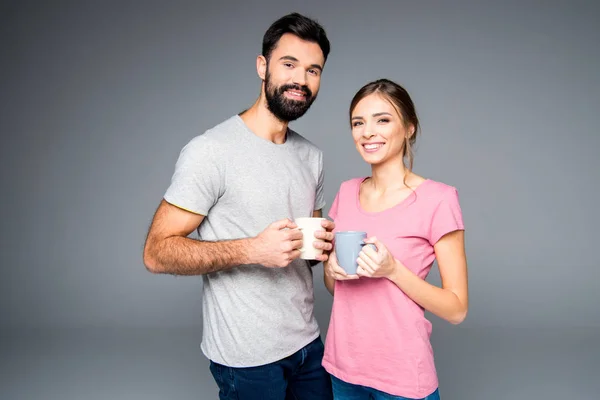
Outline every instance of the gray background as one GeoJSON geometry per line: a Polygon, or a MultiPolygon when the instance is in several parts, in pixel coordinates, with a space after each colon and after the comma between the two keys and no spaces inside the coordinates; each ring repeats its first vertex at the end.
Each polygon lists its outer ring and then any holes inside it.
{"type": "MultiPolygon", "coordinates": [[[[347,121],[347,106],[356,89],[371,80],[386,76],[404,85],[414,98],[424,128],[417,147],[415,172],[459,187],[466,226],[471,300],[469,317],[457,327],[429,315],[434,324],[433,340],[443,399],[598,398],[600,323],[596,226],[600,225],[598,212],[600,69],[600,7],[592,1],[492,1],[336,1],[223,1],[219,2],[165,1],[32,2],[7,0],[0,3],[0,89],[1,173],[0,397],[4,399],[216,399],[216,389],[199,348],[201,329],[201,278],[149,275],[141,260],[144,237],[153,212],[168,184],[179,150],[189,139],[253,103],[260,90],[254,62],[265,30],[274,19],[297,10],[320,19],[333,43],[318,99],[306,116],[291,125],[321,147],[326,155],[326,195],[329,205],[341,181],[370,172],[353,148],[347,121]]],[[[316,268],[317,317],[325,333],[332,300],[322,285],[322,266],[316,268]]],[[[436,269],[428,280],[440,284],[436,269]]]]}

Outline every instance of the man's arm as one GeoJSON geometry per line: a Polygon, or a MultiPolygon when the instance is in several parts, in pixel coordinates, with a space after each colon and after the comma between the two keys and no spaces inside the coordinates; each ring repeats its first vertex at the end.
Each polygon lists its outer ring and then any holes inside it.
{"type": "Polygon", "coordinates": [[[299,249],[302,245],[302,235],[294,223],[287,219],[275,222],[270,225],[256,237],[243,239],[212,242],[196,240],[186,237],[198,227],[205,216],[187,211],[162,200],[154,216],[145,244],[143,258],[146,268],[153,273],[180,275],[200,275],[229,269],[244,264],[259,264],[269,267],[285,267],[300,255],[299,249]]]}
{"type": "Polygon", "coordinates": [[[242,264],[251,263],[250,255],[251,239],[245,239],[217,242],[209,242],[196,240],[186,237],[197,228],[204,219],[203,215],[193,213],[182,209],[162,200],[155,214],[147,236],[143,255],[144,263],[150,272],[180,275],[198,275],[227,269],[242,264]]]}

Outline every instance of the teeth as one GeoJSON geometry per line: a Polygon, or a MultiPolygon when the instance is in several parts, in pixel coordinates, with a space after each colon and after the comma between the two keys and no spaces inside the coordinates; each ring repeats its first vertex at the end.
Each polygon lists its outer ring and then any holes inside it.
{"type": "Polygon", "coordinates": [[[364,147],[369,150],[372,150],[380,148],[383,145],[381,144],[365,144],[364,147]]]}
{"type": "Polygon", "coordinates": [[[287,92],[290,93],[290,94],[295,96],[300,97],[304,96],[304,94],[300,92],[290,91],[287,92]]]}

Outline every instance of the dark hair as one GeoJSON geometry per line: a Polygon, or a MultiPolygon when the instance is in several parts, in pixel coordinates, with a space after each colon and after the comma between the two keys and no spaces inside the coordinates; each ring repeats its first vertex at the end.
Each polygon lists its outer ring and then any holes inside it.
{"type": "Polygon", "coordinates": [[[405,137],[402,153],[403,160],[408,159],[408,166],[405,162],[405,168],[410,172],[412,171],[414,159],[413,146],[416,141],[416,137],[420,127],[414,104],[408,92],[403,87],[392,81],[387,79],[379,79],[365,85],[356,93],[351,102],[349,112],[351,121],[352,117],[352,113],[360,100],[372,94],[378,94],[391,103],[401,117],[402,121],[406,128],[414,127],[414,132],[409,136],[405,137]]]}
{"type": "Polygon", "coordinates": [[[293,34],[303,40],[317,43],[320,47],[323,53],[325,62],[330,52],[330,43],[322,26],[316,21],[298,13],[291,13],[280,18],[273,23],[264,34],[262,45],[262,55],[269,61],[272,52],[283,35],[287,33],[293,34]]]}

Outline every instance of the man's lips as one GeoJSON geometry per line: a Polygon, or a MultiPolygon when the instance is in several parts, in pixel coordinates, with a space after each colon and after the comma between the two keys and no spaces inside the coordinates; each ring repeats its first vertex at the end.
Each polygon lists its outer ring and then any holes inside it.
{"type": "Polygon", "coordinates": [[[289,96],[289,97],[298,99],[302,99],[306,98],[306,93],[302,91],[291,89],[289,89],[284,92],[289,96]]]}

